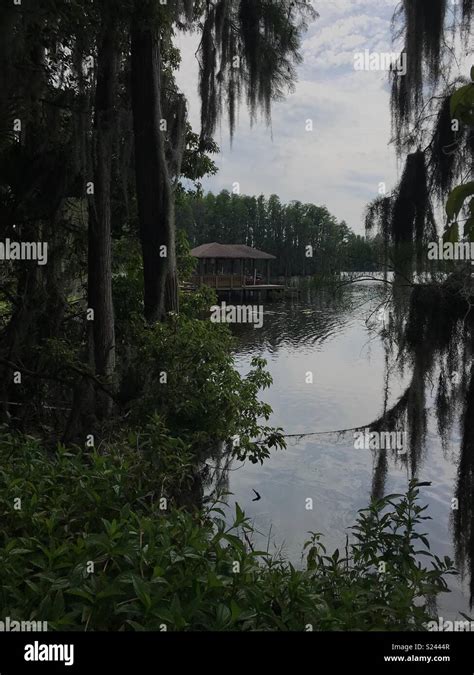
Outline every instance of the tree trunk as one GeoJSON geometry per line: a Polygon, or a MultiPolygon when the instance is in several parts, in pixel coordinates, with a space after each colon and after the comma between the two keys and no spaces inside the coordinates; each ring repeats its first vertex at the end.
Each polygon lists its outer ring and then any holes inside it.
{"type": "MultiPolygon", "coordinates": [[[[112,290],[111,212],[111,182],[115,116],[115,105],[117,92],[120,51],[117,46],[118,42],[114,19],[104,10],[102,33],[98,54],[94,129],[93,160],[94,194],[89,203],[88,268],[88,307],[94,310],[94,320],[90,322],[94,361],[96,374],[104,378],[113,386],[115,366],[115,332],[112,290]]],[[[98,393],[98,407],[97,412],[99,417],[110,412],[111,399],[98,393]]]]}
{"type": "MultiPolygon", "coordinates": [[[[25,46],[25,53],[15,51],[9,31],[13,32],[15,22],[20,20],[17,10],[1,9],[0,49],[0,116],[8,124],[13,122],[13,117],[21,119],[22,124],[21,141],[17,146],[18,167],[27,158],[39,170],[32,173],[30,178],[25,177],[18,191],[18,206],[11,212],[6,208],[2,220],[2,229],[15,240],[20,237],[25,241],[37,241],[39,220],[32,218],[37,202],[36,196],[41,189],[46,166],[39,159],[47,151],[42,120],[42,107],[41,100],[46,87],[44,66],[45,50],[39,39],[25,46]],[[20,81],[15,73],[15,66],[25,60],[28,64],[20,81]],[[25,216],[29,217],[30,222],[23,223],[25,216]],[[12,230],[14,223],[20,229],[12,230]],[[27,213],[26,204],[32,210],[27,213]]],[[[13,414],[18,415],[23,403],[22,388],[12,382],[14,369],[21,371],[21,366],[28,368],[36,359],[36,349],[39,343],[38,328],[44,296],[43,279],[43,270],[34,263],[24,264],[16,268],[17,279],[14,308],[10,320],[3,333],[0,345],[0,357],[2,361],[0,368],[0,421],[10,421],[9,402],[21,404],[13,409],[13,414]],[[5,361],[15,365],[11,368],[5,361]]],[[[7,138],[0,138],[0,142],[13,142],[7,133],[7,138]]]]}
{"type": "Polygon", "coordinates": [[[132,104],[134,123],[136,180],[139,219],[144,269],[144,300],[145,316],[148,322],[163,321],[167,312],[178,310],[178,293],[175,246],[174,197],[165,150],[165,131],[162,127],[163,121],[161,98],[161,72],[162,64],[159,37],[150,26],[137,23],[132,26],[132,52],[131,56],[132,74],[132,104]]]}

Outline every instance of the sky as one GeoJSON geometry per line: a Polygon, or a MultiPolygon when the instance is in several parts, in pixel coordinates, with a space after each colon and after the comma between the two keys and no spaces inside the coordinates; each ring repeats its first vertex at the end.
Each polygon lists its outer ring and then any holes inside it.
{"type": "MultiPolygon", "coordinates": [[[[354,55],[358,52],[393,52],[391,21],[398,0],[314,0],[313,4],[320,16],[310,26],[302,45],[303,64],[298,67],[298,80],[294,91],[282,102],[274,103],[270,129],[263,120],[251,126],[246,106],[241,107],[233,144],[231,146],[228,124],[223,120],[214,138],[222,150],[216,161],[220,172],[215,176],[204,179],[203,188],[215,192],[226,189],[232,192],[234,183],[239,183],[241,193],[251,195],[278,195],[284,203],[293,200],[324,205],[340,220],[344,220],[356,232],[362,235],[365,206],[379,194],[380,183],[385,183],[388,193],[397,182],[399,169],[393,147],[389,143],[391,135],[388,76],[386,71],[354,70],[354,55]],[[312,120],[313,130],[307,132],[307,120],[312,120]]],[[[194,130],[199,130],[198,66],[195,56],[197,36],[181,36],[178,41],[182,54],[182,63],[177,78],[178,84],[188,98],[190,120],[194,130]]]]}

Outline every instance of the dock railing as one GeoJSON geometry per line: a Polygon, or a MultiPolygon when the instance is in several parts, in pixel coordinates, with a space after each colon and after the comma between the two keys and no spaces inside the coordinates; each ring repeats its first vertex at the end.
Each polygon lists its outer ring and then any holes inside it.
{"type": "Polygon", "coordinates": [[[190,281],[197,286],[202,286],[204,285],[216,289],[239,289],[246,286],[246,279],[245,275],[194,275],[190,281]]]}

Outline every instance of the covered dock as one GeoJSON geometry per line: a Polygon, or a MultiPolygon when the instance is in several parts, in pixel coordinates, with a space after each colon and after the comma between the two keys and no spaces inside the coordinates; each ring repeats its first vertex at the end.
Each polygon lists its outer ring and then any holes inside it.
{"type": "Polygon", "coordinates": [[[222,244],[214,242],[195,247],[190,254],[199,260],[196,274],[192,278],[192,284],[197,287],[205,285],[220,291],[230,292],[235,291],[253,291],[257,292],[268,291],[285,291],[285,286],[271,283],[271,261],[277,259],[273,255],[242,244],[222,244]]]}

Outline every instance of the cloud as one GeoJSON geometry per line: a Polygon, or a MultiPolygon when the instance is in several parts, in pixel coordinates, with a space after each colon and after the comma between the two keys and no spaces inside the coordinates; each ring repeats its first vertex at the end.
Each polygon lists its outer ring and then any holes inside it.
{"type": "MultiPolygon", "coordinates": [[[[274,104],[271,130],[261,120],[252,127],[247,110],[241,109],[233,146],[230,146],[227,122],[223,120],[216,137],[222,151],[217,161],[220,170],[217,175],[205,181],[204,187],[210,190],[231,189],[237,181],[243,194],[278,194],[283,201],[298,200],[324,205],[337,217],[345,220],[356,232],[363,233],[363,214],[368,201],[378,196],[379,183],[384,182],[389,190],[396,183],[397,169],[394,151],[388,144],[391,135],[387,73],[354,71],[354,53],[366,49],[373,51],[391,51],[391,15],[395,7],[394,0],[332,0],[314,3],[321,18],[311,25],[303,44],[304,62],[299,69],[299,81],[294,92],[285,101],[274,104]],[[306,131],[308,119],[313,122],[313,131],[306,131]]],[[[177,81],[189,99],[191,123],[199,129],[199,101],[197,90],[196,36],[186,36],[180,39],[183,62],[177,81]]]]}
{"type": "Polygon", "coordinates": [[[389,33],[387,34],[387,21],[377,17],[372,17],[366,14],[357,16],[345,17],[322,28],[305,41],[303,53],[305,61],[305,71],[309,68],[318,68],[323,69],[341,65],[352,69],[354,53],[368,48],[375,51],[386,51],[390,49],[389,33]]]}

